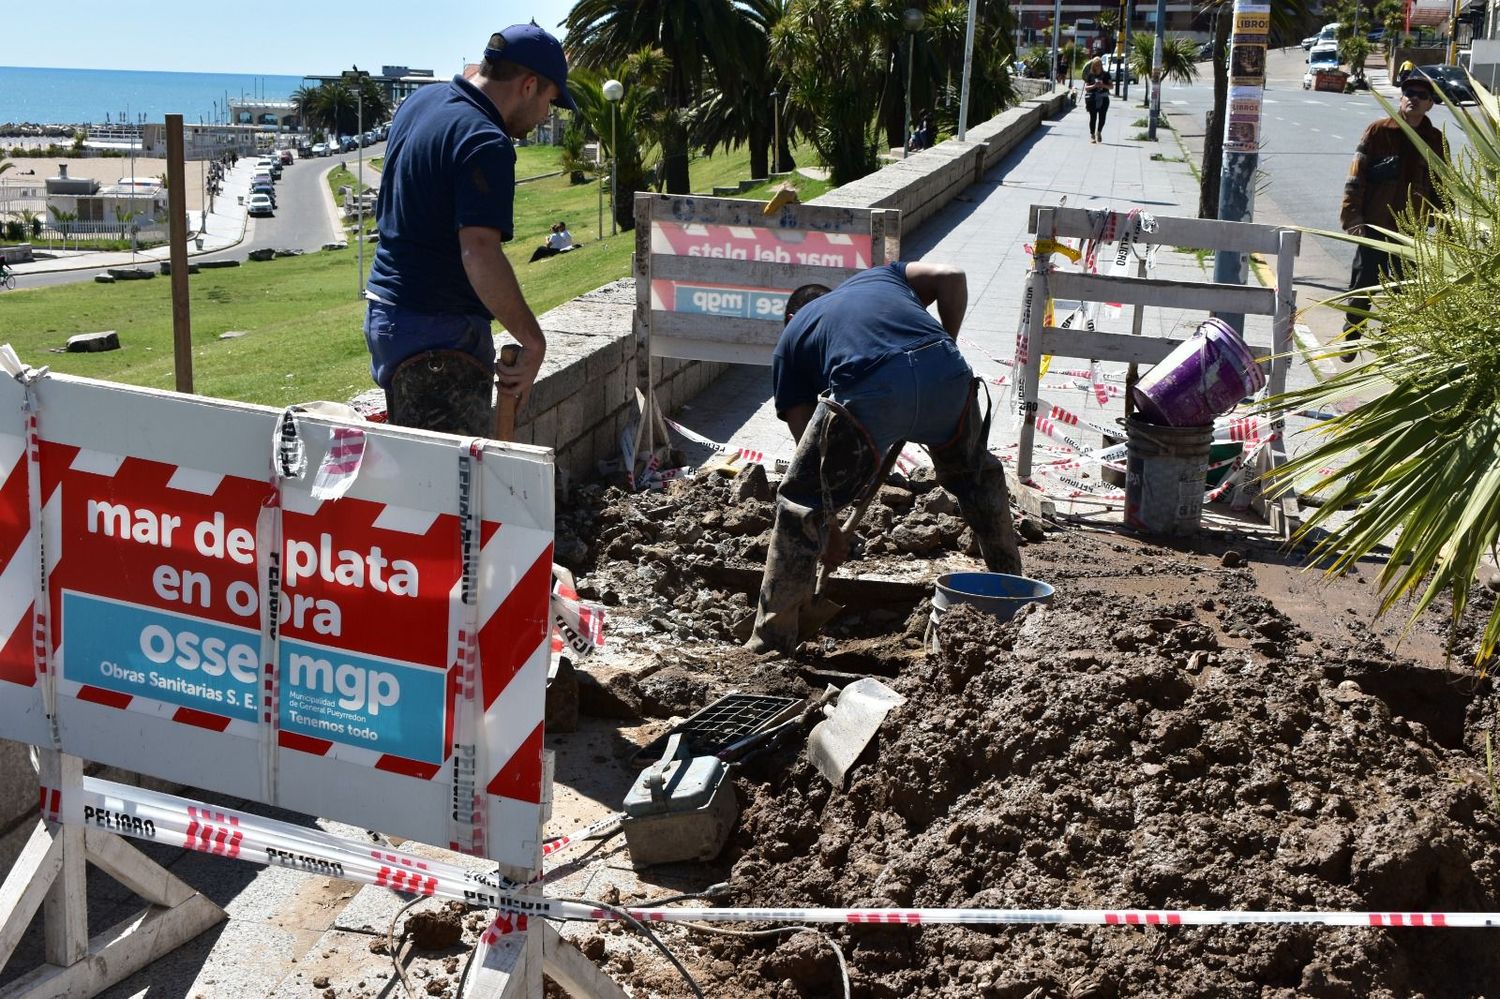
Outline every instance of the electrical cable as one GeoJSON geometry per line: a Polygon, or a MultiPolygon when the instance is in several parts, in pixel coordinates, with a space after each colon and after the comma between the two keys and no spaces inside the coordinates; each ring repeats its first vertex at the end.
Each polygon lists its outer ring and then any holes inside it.
{"type": "Polygon", "coordinates": [[[840,947],[829,933],[819,928],[806,925],[796,925],[755,930],[741,930],[717,926],[712,924],[695,922],[684,922],[671,925],[713,934],[751,939],[807,931],[813,932],[825,941],[833,952],[840,969],[845,999],[852,999],[852,986],[845,957],[840,947]]]}
{"type": "MultiPolygon", "coordinates": [[[[387,930],[386,941],[396,974],[405,992],[413,999],[419,999],[412,989],[400,961],[399,954],[399,948],[396,943],[395,926],[399,918],[427,897],[419,896],[406,903],[393,915],[387,930]]],[[[403,926],[402,939],[404,941],[407,929],[403,926]]]]}
{"type": "Polygon", "coordinates": [[[654,934],[650,928],[633,916],[624,908],[595,900],[589,900],[573,898],[558,898],[557,901],[568,902],[604,910],[609,912],[617,919],[647,938],[654,946],[658,948],[680,974],[697,999],[706,999],[702,989],[673,952],[654,934]]]}

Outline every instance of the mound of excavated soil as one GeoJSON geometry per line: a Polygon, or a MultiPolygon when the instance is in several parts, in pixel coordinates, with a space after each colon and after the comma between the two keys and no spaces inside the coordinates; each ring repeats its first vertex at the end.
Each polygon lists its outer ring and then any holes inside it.
{"type": "MultiPolygon", "coordinates": [[[[713,483],[648,498],[615,496],[576,525],[590,587],[677,652],[673,665],[640,682],[652,714],[683,713],[728,684],[805,693],[808,674],[852,655],[906,696],[840,792],[790,750],[738,779],[744,814],[730,849],[732,905],[1439,910],[1500,910],[1500,823],[1484,768],[1485,734],[1500,728],[1500,694],[1457,662],[1447,669],[1427,618],[1407,648],[1391,651],[1400,620],[1374,620],[1370,565],[1326,588],[1249,539],[1206,540],[1199,550],[1171,550],[1105,532],[1070,530],[1024,550],[1028,572],[1057,585],[1058,597],[1003,624],[963,606],[945,616],[935,653],[915,648],[925,612],[868,614],[790,659],[756,660],[739,655],[730,636],[740,604],[686,568],[689,558],[755,563],[771,511],[765,497],[735,496],[736,484],[713,483]]],[[[1319,927],[853,927],[831,929],[845,950],[856,997],[998,997],[1251,996],[1493,996],[1500,973],[1494,930],[1334,929],[1319,927]]],[[[709,996],[786,998],[841,995],[837,961],[816,934],[762,941],[670,935],[709,996]]],[[[968,539],[942,525],[945,493],[921,485],[890,497],[862,557],[879,566],[963,551],[968,539]],[[941,540],[923,553],[894,550],[929,527],[941,540]]],[[[611,973],[653,997],[690,995],[669,967],[615,956],[619,927],[599,927],[600,954],[611,973]]]]}

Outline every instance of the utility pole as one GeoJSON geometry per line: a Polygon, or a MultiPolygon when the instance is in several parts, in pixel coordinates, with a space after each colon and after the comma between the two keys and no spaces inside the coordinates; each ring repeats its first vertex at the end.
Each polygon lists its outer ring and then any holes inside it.
{"type": "MultiPolygon", "coordinates": [[[[1254,176],[1257,169],[1265,78],[1265,61],[1270,23],[1270,3],[1249,0],[1235,0],[1230,48],[1230,83],[1232,96],[1226,108],[1227,115],[1220,180],[1218,218],[1225,221],[1248,222],[1253,220],[1254,198],[1254,176]]],[[[1248,260],[1243,252],[1220,250],[1215,255],[1214,280],[1219,283],[1245,283],[1248,275],[1248,260]]],[[[1219,314],[1219,318],[1242,334],[1245,317],[1241,314],[1219,314]]]]}
{"type": "Polygon", "coordinates": [[[1061,0],[1055,0],[1052,27],[1052,35],[1051,56],[1049,76],[1055,90],[1059,79],[1058,68],[1061,22],[1061,0]]]}
{"type": "Polygon", "coordinates": [[[957,137],[959,141],[965,141],[969,103],[973,49],[975,37],[978,0],[969,0],[968,4],[967,21],[961,87],[959,114],[957,126],[957,137]]]}
{"type": "Polygon", "coordinates": [[[350,71],[343,71],[342,77],[353,82],[357,99],[357,180],[355,192],[357,211],[357,228],[356,232],[358,273],[357,278],[358,296],[362,298],[365,290],[365,274],[363,249],[365,244],[363,225],[364,214],[363,209],[364,201],[362,163],[362,154],[364,146],[364,132],[362,122],[362,101],[363,81],[369,78],[369,72],[359,70],[356,64],[350,71]]]}
{"type": "Polygon", "coordinates": [[[1160,115],[1164,52],[1165,23],[1167,14],[1167,0],[1157,0],[1156,9],[1156,18],[1151,77],[1150,104],[1148,127],[1148,139],[1156,142],[1160,115]]]}
{"type": "Polygon", "coordinates": [[[1122,100],[1128,101],[1131,71],[1131,65],[1132,49],[1130,41],[1130,32],[1134,16],[1135,0],[1126,0],[1126,9],[1121,47],[1123,70],[1122,74],[1124,82],[1122,100]]]}

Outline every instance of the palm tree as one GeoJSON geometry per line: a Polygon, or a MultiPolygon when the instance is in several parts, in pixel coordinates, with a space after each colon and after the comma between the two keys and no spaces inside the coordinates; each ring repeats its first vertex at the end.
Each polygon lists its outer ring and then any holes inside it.
{"type": "Polygon", "coordinates": [[[712,68],[712,74],[690,115],[690,142],[709,156],[718,148],[734,148],[748,144],[750,176],[757,178],[794,168],[786,139],[787,128],[775,109],[786,93],[786,82],[781,70],[770,60],[770,35],[785,13],[787,0],[744,0],[738,8],[733,48],[738,58],[712,68]],[[781,124],[782,142],[776,143],[771,132],[781,124]],[[773,149],[780,152],[780,161],[772,163],[773,149]]]}
{"type": "Polygon", "coordinates": [[[654,117],[659,114],[659,101],[654,82],[666,69],[657,49],[654,54],[638,55],[611,73],[625,84],[625,94],[619,102],[610,102],[603,97],[602,87],[604,76],[587,68],[569,72],[569,88],[579,107],[579,115],[598,138],[601,149],[607,149],[615,173],[615,220],[620,229],[628,231],[634,228],[634,192],[649,188],[645,178],[647,156],[652,151],[651,136],[655,134],[654,117]],[[612,140],[616,148],[607,148],[612,140]]]}
{"type": "Polygon", "coordinates": [[[564,21],[575,63],[585,68],[601,69],[620,65],[633,54],[644,49],[659,49],[670,64],[670,73],[661,86],[663,166],[667,192],[687,194],[690,190],[687,113],[701,94],[710,69],[730,66],[738,56],[733,47],[738,16],[730,0],[579,0],[564,21]]]}
{"type": "MultiPolygon", "coordinates": [[[[1183,36],[1170,36],[1164,39],[1163,50],[1163,79],[1186,84],[1195,82],[1197,77],[1197,43],[1183,36]]],[[[1154,35],[1149,32],[1134,32],[1130,39],[1130,68],[1142,78],[1147,78],[1151,75],[1154,59],[1154,35]]]]}
{"type": "MultiPolygon", "coordinates": [[[[1388,543],[1390,549],[1379,575],[1382,614],[1409,596],[1413,621],[1442,594],[1449,593],[1455,634],[1483,560],[1495,551],[1500,525],[1500,343],[1493,331],[1500,326],[1500,148],[1492,142],[1500,121],[1495,99],[1475,82],[1481,103],[1474,109],[1449,108],[1469,141],[1453,164],[1437,158],[1403,121],[1400,126],[1431,168],[1444,208],[1424,218],[1398,216],[1395,231],[1381,230],[1404,262],[1403,281],[1386,283],[1373,297],[1366,326],[1360,345],[1370,359],[1308,389],[1268,401],[1267,406],[1295,409],[1357,398],[1366,402],[1318,426],[1320,441],[1277,471],[1275,481],[1285,488],[1302,475],[1317,479],[1312,491],[1326,498],[1301,529],[1302,538],[1327,530],[1314,549],[1314,559],[1336,573],[1388,543]]],[[[1500,602],[1494,603],[1476,651],[1475,666],[1484,667],[1500,639],[1500,602]]],[[[1351,242],[1367,241],[1340,233],[1315,233],[1351,242]]],[[[1334,343],[1328,357],[1345,349],[1334,343]]],[[[1400,122],[1387,101],[1380,102],[1400,122]]]]}
{"type": "Polygon", "coordinates": [[[830,169],[834,185],[845,184],[875,170],[877,151],[871,124],[875,121],[879,97],[889,86],[894,54],[888,41],[900,32],[898,12],[863,0],[793,0],[771,35],[771,58],[786,70],[789,86],[788,112],[796,129],[810,140],[823,163],[830,169]]]}

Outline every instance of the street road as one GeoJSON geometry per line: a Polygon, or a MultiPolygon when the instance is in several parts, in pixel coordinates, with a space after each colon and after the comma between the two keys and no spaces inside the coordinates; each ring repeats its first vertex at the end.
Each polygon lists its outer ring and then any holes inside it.
{"type": "MultiPolygon", "coordinates": [[[[277,209],[273,217],[250,218],[245,239],[239,245],[220,252],[194,256],[192,260],[244,259],[249,251],[262,247],[299,249],[317,252],[331,237],[328,211],[325,206],[326,186],[319,178],[327,168],[341,161],[345,161],[352,172],[355,168],[355,153],[346,153],[333,157],[298,160],[290,167],[284,168],[282,178],[276,185],[277,209]]],[[[94,280],[95,268],[25,275],[19,281],[19,287],[39,287],[94,280]]],[[[364,149],[365,160],[384,155],[385,142],[364,149]]],[[[366,182],[370,183],[374,171],[366,169],[366,182]]]]}

